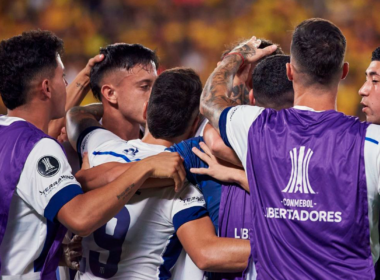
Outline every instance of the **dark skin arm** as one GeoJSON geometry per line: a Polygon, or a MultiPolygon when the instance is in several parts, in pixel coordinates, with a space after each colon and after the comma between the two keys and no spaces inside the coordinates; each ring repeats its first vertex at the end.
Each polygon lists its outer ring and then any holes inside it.
{"type": "Polygon", "coordinates": [[[249,67],[263,57],[273,52],[278,47],[274,45],[263,49],[256,49],[262,43],[254,37],[253,38],[232,50],[230,55],[226,56],[213,72],[208,79],[203,90],[201,97],[200,112],[209,120],[211,125],[219,132],[219,119],[222,112],[225,108],[238,105],[244,103],[245,96],[244,91],[238,91],[236,97],[233,93],[233,80],[240,68],[245,66],[249,67]]]}
{"type": "Polygon", "coordinates": [[[182,225],[177,231],[177,235],[186,252],[187,252],[195,264],[202,270],[212,272],[242,272],[247,266],[250,253],[250,244],[248,240],[244,240],[231,238],[220,238],[215,235],[215,229],[209,217],[206,216],[199,219],[188,222],[182,225]]]}
{"type": "MultiPolygon", "coordinates": [[[[97,55],[90,59],[87,64],[85,68],[80,72],[78,74],[73,81],[73,82],[68,85],[66,89],[67,93],[65,109],[67,113],[67,111],[74,106],[78,106],[83,100],[86,95],[90,89],[90,72],[93,66],[97,63],[103,60],[104,55],[97,55]]],[[[61,132],[61,130],[65,125],[65,117],[58,119],[50,121],[48,128],[48,135],[52,137],[57,139],[61,132]]]]}

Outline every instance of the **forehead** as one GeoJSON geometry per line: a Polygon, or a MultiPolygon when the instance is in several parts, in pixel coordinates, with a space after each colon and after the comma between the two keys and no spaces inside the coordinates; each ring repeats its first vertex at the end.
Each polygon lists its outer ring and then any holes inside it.
{"type": "Polygon", "coordinates": [[[154,81],[157,77],[157,71],[154,63],[152,61],[151,63],[144,65],[138,64],[140,65],[135,65],[135,66],[128,70],[124,69],[114,72],[114,74],[112,78],[116,79],[119,81],[116,83],[135,83],[141,81],[147,80],[151,80],[154,81]]]}
{"type": "Polygon", "coordinates": [[[367,74],[372,73],[376,73],[376,75],[380,75],[380,61],[372,61],[366,71],[367,74]]]}

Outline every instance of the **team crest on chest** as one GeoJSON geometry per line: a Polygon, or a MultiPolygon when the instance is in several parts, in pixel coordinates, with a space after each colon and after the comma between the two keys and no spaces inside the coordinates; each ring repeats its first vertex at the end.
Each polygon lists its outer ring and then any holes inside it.
{"type": "Polygon", "coordinates": [[[37,166],[37,170],[40,175],[44,177],[51,177],[57,174],[60,169],[60,162],[55,157],[51,156],[44,156],[38,160],[37,166]]]}
{"type": "Polygon", "coordinates": [[[287,193],[298,193],[296,192],[308,194],[315,194],[315,193],[310,184],[309,179],[309,166],[310,160],[314,152],[310,149],[308,149],[305,155],[305,146],[301,146],[297,152],[297,148],[293,148],[290,152],[291,164],[292,165],[291,174],[289,181],[286,187],[282,192],[287,193]]]}
{"type": "Polygon", "coordinates": [[[127,155],[131,155],[134,156],[139,152],[138,148],[134,147],[134,148],[125,149],[124,151],[127,155]]]}

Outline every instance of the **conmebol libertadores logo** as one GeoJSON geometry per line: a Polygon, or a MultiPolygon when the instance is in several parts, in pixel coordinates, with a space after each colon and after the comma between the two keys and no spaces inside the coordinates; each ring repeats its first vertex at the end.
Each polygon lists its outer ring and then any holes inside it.
{"type": "Polygon", "coordinates": [[[292,167],[290,179],[286,187],[282,192],[289,193],[298,193],[296,192],[304,193],[308,193],[315,194],[314,190],[312,189],[310,185],[308,173],[309,163],[313,153],[312,149],[308,149],[305,156],[305,147],[301,146],[297,152],[297,148],[293,148],[289,153],[290,153],[292,167]]]}

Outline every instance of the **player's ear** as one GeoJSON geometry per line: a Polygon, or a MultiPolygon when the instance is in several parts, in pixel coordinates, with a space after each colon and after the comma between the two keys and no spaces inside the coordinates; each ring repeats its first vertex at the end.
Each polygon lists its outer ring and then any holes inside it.
{"type": "Polygon", "coordinates": [[[148,105],[148,101],[146,101],[143,106],[143,118],[146,122],[147,118],[147,113],[148,105]]]}
{"type": "Polygon", "coordinates": [[[101,93],[104,99],[108,101],[109,103],[113,104],[117,104],[117,94],[113,87],[110,85],[106,84],[101,87],[101,93]]]}
{"type": "Polygon", "coordinates": [[[249,104],[253,106],[254,104],[255,106],[255,100],[253,90],[252,88],[249,92],[249,104]]]}
{"type": "Polygon", "coordinates": [[[286,63],[286,73],[289,81],[293,81],[293,65],[292,67],[291,63],[286,63]]]}
{"type": "Polygon", "coordinates": [[[50,79],[44,79],[41,84],[42,88],[41,93],[41,97],[43,100],[48,99],[50,99],[52,96],[51,88],[51,84],[49,80],[50,79]]]}
{"type": "Polygon", "coordinates": [[[346,78],[348,74],[349,70],[349,63],[347,62],[346,61],[343,65],[342,74],[341,78],[342,80],[346,78]]]}

